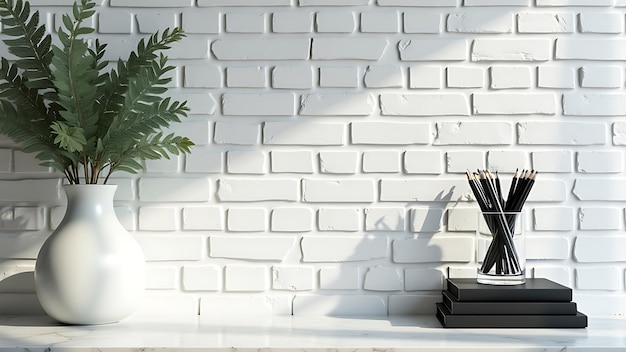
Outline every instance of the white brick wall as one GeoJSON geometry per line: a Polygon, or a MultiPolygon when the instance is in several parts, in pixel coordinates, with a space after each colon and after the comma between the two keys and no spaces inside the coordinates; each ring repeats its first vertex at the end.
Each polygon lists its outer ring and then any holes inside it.
{"type": "MultiPolygon", "coordinates": [[[[147,32],[179,24],[188,36],[167,53],[177,69],[172,73],[171,96],[189,101],[191,116],[172,130],[190,137],[197,143],[191,155],[146,164],[146,171],[138,175],[119,174],[110,182],[118,185],[115,210],[123,225],[136,236],[148,259],[147,295],[138,313],[156,316],[210,314],[432,314],[445,277],[474,275],[474,238],[476,206],[463,174],[467,169],[486,168],[499,171],[506,190],[515,168],[534,168],[540,175],[527,204],[529,273],[573,286],[581,310],[592,315],[624,315],[626,244],[626,182],[623,147],[626,143],[626,96],[624,69],[626,58],[624,1],[604,0],[113,0],[98,5],[97,36],[109,44],[106,59],[124,57],[147,32]]],[[[32,312],[34,286],[7,287],[10,276],[32,270],[39,246],[61,220],[65,202],[60,177],[2,138],[0,149],[0,256],[3,294],[0,313],[32,312]]],[[[57,25],[60,13],[70,11],[71,0],[32,0],[50,29],[57,25]]]]}

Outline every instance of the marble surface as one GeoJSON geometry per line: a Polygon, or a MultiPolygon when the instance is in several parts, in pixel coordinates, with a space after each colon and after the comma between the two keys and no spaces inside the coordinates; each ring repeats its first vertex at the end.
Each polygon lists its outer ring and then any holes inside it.
{"type": "Polygon", "coordinates": [[[514,351],[518,352],[541,351],[547,352],[568,351],[588,352],[603,351],[626,351],[626,319],[590,318],[587,329],[443,329],[433,316],[316,317],[286,317],[254,318],[249,317],[231,318],[206,317],[194,319],[128,319],[116,324],[96,326],[63,326],[44,316],[0,316],[0,351],[117,351],[142,351],[156,349],[163,351],[274,351],[433,351],[514,351]]]}

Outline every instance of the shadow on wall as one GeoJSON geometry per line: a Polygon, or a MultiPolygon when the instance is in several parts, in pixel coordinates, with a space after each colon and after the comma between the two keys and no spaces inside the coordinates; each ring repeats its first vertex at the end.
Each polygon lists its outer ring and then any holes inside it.
{"type": "Polygon", "coordinates": [[[4,257],[19,258],[23,255],[24,259],[0,259],[0,315],[20,315],[45,314],[35,294],[34,271],[34,266],[33,253],[33,240],[42,242],[34,232],[25,230],[29,228],[28,223],[32,220],[25,217],[15,217],[14,208],[1,210],[3,218],[0,222],[0,241],[1,245],[0,254],[4,257]],[[9,251],[13,253],[3,253],[9,251]]]}

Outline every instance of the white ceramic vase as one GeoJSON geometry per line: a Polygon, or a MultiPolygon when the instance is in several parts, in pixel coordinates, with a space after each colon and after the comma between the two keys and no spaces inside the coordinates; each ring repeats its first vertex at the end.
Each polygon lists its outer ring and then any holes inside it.
{"type": "Polygon", "coordinates": [[[38,255],[35,270],[35,284],[38,299],[44,309],[52,318],[67,324],[104,324],[116,322],[128,316],[133,312],[144,292],[145,260],[141,249],[136,241],[120,223],[114,211],[113,199],[117,186],[113,185],[64,185],[68,201],[66,213],[61,223],[45,242],[38,255]]]}

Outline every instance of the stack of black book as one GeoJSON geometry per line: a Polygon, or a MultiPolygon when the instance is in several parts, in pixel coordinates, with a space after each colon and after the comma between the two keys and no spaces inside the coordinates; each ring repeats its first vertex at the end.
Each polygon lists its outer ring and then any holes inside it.
{"type": "Polygon", "coordinates": [[[455,328],[587,328],[587,316],[577,311],[577,305],[572,300],[572,289],[544,278],[526,279],[526,284],[505,286],[480,284],[474,279],[447,279],[447,289],[442,291],[443,302],[437,304],[437,311],[436,315],[443,327],[455,328]]]}

